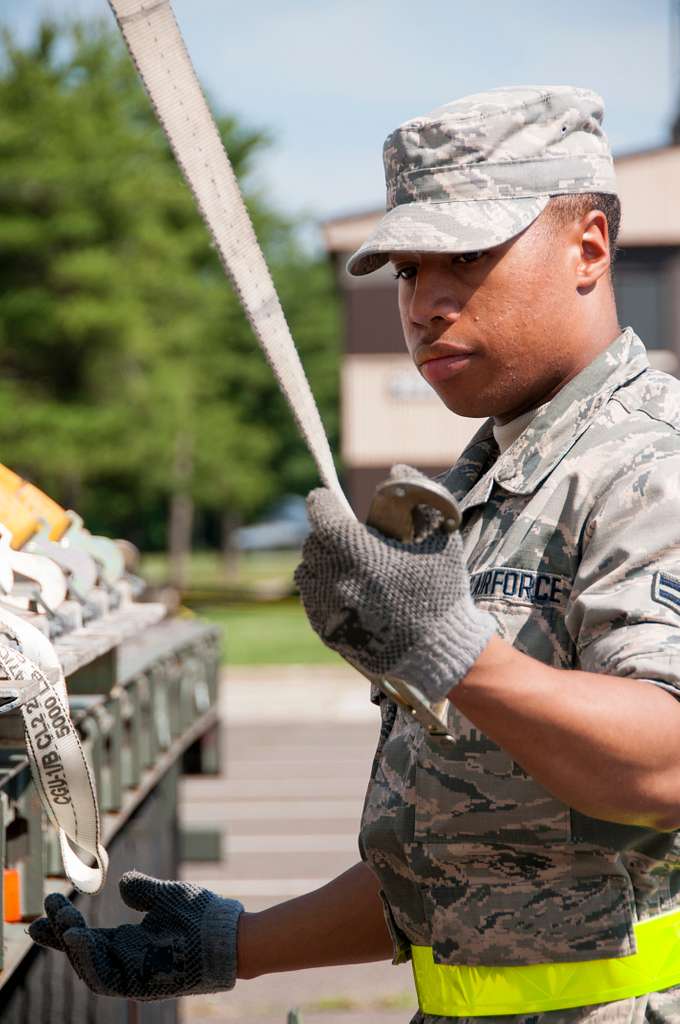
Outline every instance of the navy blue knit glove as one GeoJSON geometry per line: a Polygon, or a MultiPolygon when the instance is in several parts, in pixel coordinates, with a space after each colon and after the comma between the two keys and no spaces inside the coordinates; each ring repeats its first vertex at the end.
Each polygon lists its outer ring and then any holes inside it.
{"type": "Polygon", "coordinates": [[[146,913],[141,922],[110,928],[89,928],[80,911],[62,894],[49,894],[45,901],[46,916],[29,924],[29,934],[35,942],[64,952],[78,975],[93,992],[142,1000],[165,999],[187,994],[214,992],[233,988],[236,980],[238,921],[243,908],[239,901],[222,898],[209,890],[190,883],[159,880],[132,870],[123,875],[119,884],[121,896],[127,906],[146,913]]]}

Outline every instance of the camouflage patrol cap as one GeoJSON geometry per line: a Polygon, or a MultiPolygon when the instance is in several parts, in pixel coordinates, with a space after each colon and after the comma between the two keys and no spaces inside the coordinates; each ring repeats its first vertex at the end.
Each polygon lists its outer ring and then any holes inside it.
{"type": "Polygon", "coordinates": [[[603,99],[590,90],[569,86],[525,86],[492,90],[453,101],[424,116],[408,121],[388,136],[383,149],[387,192],[387,212],[363,246],[350,258],[346,269],[355,276],[367,274],[386,264],[389,252],[468,252],[486,249],[510,240],[530,225],[547,205],[552,195],[598,192],[616,194],[612,156],[601,126],[604,109],[603,99]]]}

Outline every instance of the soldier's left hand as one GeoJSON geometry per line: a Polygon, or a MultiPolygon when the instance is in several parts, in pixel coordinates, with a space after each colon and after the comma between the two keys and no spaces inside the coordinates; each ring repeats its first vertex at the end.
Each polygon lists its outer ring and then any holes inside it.
{"type": "Polygon", "coordinates": [[[217,992],[233,988],[236,980],[238,923],[243,907],[237,900],[223,898],[208,889],[186,882],[160,880],[131,870],[120,879],[120,894],[127,906],[146,913],[140,923],[104,928],[90,928],[77,907],[63,895],[54,892],[45,898],[46,915],[29,924],[29,935],[37,943],[63,952],[82,981],[95,993],[141,1000],[167,999],[186,994],[217,992]]]}
{"type": "MultiPolygon", "coordinates": [[[[304,545],[302,561],[294,575],[311,625],[325,643],[371,676],[391,674],[418,686],[430,700],[441,700],[469,670],[495,631],[494,618],[474,606],[459,532],[448,532],[439,513],[424,516],[423,527],[414,542],[404,543],[389,538],[351,518],[331,491],[322,488],[312,491],[306,504],[312,530],[304,545]]],[[[409,467],[408,474],[416,479],[422,476],[409,467]]],[[[397,475],[405,473],[400,466],[397,475]]]]}

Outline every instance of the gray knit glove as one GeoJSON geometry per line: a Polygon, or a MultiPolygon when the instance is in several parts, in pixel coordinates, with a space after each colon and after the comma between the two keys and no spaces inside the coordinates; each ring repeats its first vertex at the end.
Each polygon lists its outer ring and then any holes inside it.
{"type": "MultiPolygon", "coordinates": [[[[323,487],[311,492],[306,505],[312,530],[303,547],[303,558],[294,575],[311,625],[325,643],[371,676],[392,675],[418,687],[430,701],[440,701],[465,676],[496,630],[491,615],[477,609],[472,601],[460,534],[444,530],[442,514],[423,508],[415,541],[401,544],[350,518],[334,494],[323,487]]],[[[416,470],[400,466],[392,469],[392,478],[424,479],[416,470]]]]}
{"type": "Polygon", "coordinates": [[[74,970],[91,990],[102,995],[119,996],[140,1000],[166,999],[188,994],[216,992],[233,988],[236,980],[237,963],[236,950],[238,921],[243,908],[239,901],[222,898],[209,890],[193,884],[176,881],[162,881],[131,870],[121,877],[119,885],[122,900],[133,909],[146,912],[141,922],[110,928],[89,928],[79,910],[63,894],[51,893],[45,900],[46,916],[29,924],[29,933],[34,942],[65,952],[74,970]]]}

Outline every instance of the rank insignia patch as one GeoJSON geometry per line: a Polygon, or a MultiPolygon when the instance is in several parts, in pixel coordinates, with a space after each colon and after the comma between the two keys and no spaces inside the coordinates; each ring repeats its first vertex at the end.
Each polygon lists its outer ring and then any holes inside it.
{"type": "Polygon", "coordinates": [[[680,614],[680,578],[669,574],[665,572],[656,572],[653,578],[652,587],[652,599],[658,603],[665,605],[680,614]]]}

